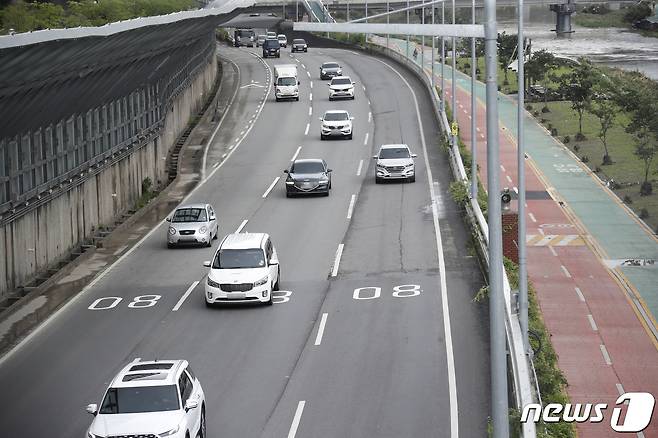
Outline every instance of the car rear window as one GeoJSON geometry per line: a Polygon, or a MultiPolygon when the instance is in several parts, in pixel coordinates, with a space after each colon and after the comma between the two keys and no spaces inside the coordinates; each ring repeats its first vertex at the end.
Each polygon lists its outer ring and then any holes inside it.
{"type": "Polygon", "coordinates": [[[301,39],[294,39],[293,42],[293,44],[305,44],[305,40],[301,39]]]}
{"type": "Polygon", "coordinates": [[[322,64],[322,68],[325,69],[335,68],[339,68],[339,66],[337,63],[330,62],[322,64]]]}

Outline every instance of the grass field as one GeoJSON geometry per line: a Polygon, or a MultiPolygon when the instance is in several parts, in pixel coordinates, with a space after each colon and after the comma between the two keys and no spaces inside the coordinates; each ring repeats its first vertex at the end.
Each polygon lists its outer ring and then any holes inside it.
{"type": "MultiPolygon", "coordinates": [[[[553,128],[557,129],[557,138],[561,141],[583,161],[588,160],[585,164],[597,173],[601,179],[606,181],[613,179],[620,187],[613,190],[622,200],[628,197],[632,201],[628,205],[639,215],[644,208],[649,216],[643,219],[655,231],[658,227],[658,189],[651,196],[640,196],[640,184],[643,178],[643,162],[634,155],[634,142],[632,136],[623,130],[628,120],[625,114],[618,115],[614,125],[608,132],[608,149],[613,161],[612,165],[602,165],[602,159],[604,152],[602,141],[597,137],[600,125],[597,117],[585,112],[583,119],[583,132],[587,140],[576,142],[574,137],[578,131],[578,117],[576,112],[571,109],[569,102],[548,102],[550,113],[541,113],[542,103],[532,104],[532,112],[540,111],[535,117],[549,130],[553,128]],[[569,141],[564,141],[568,135],[569,141]]],[[[658,188],[658,181],[656,177],[658,170],[658,163],[654,162],[650,176],[653,181],[654,187],[658,188]]]]}

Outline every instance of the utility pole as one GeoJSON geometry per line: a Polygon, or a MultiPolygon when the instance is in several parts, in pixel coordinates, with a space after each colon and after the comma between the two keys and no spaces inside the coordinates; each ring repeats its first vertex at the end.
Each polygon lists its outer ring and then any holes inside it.
{"type": "MultiPolygon", "coordinates": [[[[473,36],[471,40],[471,104],[471,157],[471,180],[470,195],[472,199],[477,199],[478,185],[477,158],[477,146],[476,123],[477,113],[475,88],[476,86],[477,59],[476,52],[476,40],[473,36]]],[[[475,24],[475,0],[472,0],[472,24],[475,24]]]]}
{"type": "MultiPolygon", "coordinates": [[[[452,122],[457,123],[456,93],[456,37],[453,36],[452,39],[452,74],[451,85],[452,103],[451,107],[452,113],[452,122]]],[[[456,23],[456,15],[455,0],[452,0],[452,24],[455,25],[456,23]]],[[[452,141],[452,145],[457,148],[458,142],[458,136],[453,130],[452,141]]]]}
{"type": "MultiPolygon", "coordinates": [[[[410,52],[409,51],[410,41],[410,37],[407,33],[406,38],[406,56],[408,57],[410,52]]],[[[406,10],[406,24],[409,24],[410,20],[410,14],[409,9],[406,10]]],[[[409,8],[410,4],[409,3],[410,0],[407,0],[407,8],[409,8]]]]}
{"type": "MultiPolygon", "coordinates": [[[[390,24],[390,15],[389,4],[389,0],[387,0],[386,5],[386,10],[387,14],[386,17],[386,21],[387,25],[390,24]]],[[[389,40],[390,38],[390,34],[387,33],[386,36],[386,46],[387,50],[390,50],[389,40]]]]}
{"type": "MultiPolygon", "coordinates": [[[[424,71],[424,61],[425,37],[423,34],[421,37],[421,71],[424,71]]],[[[422,13],[421,20],[421,24],[425,25],[425,5],[424,7],[425,0],[423,0],[423,4],[421,8],[421,15],[422,13]]]]}
{"type": "MultiPolygon", "coordinates": [[[[435,90],[435,43],[436,37],[432,35],[431,56],[431,86],[434,93],[435,90]]],[[[431,24],[435,24],[435,5],[432,5],[431,24]]]]}
{"type": "Polygon", "coordinates": [[[518,69],[518,97],[517,108],[518,112],[517,154],[518,202],[518,245],[519,267],[519,316],[525,353],[530,352],[528,334],[528,295],[526,249],[526,206],[525,155],[524,126],[524,75],[524,65],[525,57],[523,27],[523,0],[518,0],[518,45],[517,49],[518,69]]]}
{"type": "MultiPolygon", "coordinates": [[[[441,36],[441,95],[441,112],[445,111],[445,50],[445,37],[441,36]]],[[[442,24],[445,24],[445,2],[441,2],[441,10],[442,8],[441,14],[442,24]]]]}
{"type": "Polygon", "coordinates": [[[488,253],[489,257],[489,300],[490,334],[491,393],[493,438],[509,438],[507,368],[505,318],[505,306],[503,292],[502,222],[501,211],[501,198],[499,182],[500,173],[499,166],[499,147],[498,142],[499,128],[497,94],[497,43],[496,0],[485,0],[485,37],[487,144],[488,217],[489,237],[488,253]]]}

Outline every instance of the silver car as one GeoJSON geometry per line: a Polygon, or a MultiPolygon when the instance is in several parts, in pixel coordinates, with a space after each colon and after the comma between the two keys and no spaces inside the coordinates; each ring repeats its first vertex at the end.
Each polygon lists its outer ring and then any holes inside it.
{"type": "Polygon", "coordinates": [[[207,246],[211,246],[212,240],[217,238],[218,232],[218,223],[214,209],[210,204],[191,204],[189,205],[179,206],[172,215],[165,220],[170,223],[167,232],[167,246],[170,248],[176,245],[183,244],[201,244],[207,246]]]}

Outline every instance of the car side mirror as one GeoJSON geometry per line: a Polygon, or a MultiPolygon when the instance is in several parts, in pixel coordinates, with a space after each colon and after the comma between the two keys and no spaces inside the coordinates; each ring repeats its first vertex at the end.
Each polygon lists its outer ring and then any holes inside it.
{"type": "Polygon", "coordinates": [[[171,222],[171,217],[168,217],[165,219],[167,222],[171,222]]]}
{"type": "Polygon", "coordinates": [[[356,118],[353,116],[352,116],[348,119],[353,120],[356,118]]]}
{"type": "Polygon", "coordinates": [[[356,83],[357,82],[352,82],[352,85],[355,85],[356,83]]]}
{"type": "Polygon", "coordinates": [[[379,157],[377,155],[373,155],[372,157],[373,159],[377,159],[379,157]]]}
{"type": "Polygon", "coordinates": [[[289,174],[289,170],[288,169],[285,169],[284,171],[283,169],[283,173],[289,174]]]}
{"type": "Polygon", "coordinates": [[[321,121],[323,121],[323,118],[321,117],[317,118],[321,121]]]}
{"type": "Polygon", "coordinates": [[[211,221],[216,220],[216,217],[214,216],[210,216],[209,220],[211,221]]]}
{"type": "Polygon", "coordinates": [[[413,158],[416,158],[417,156],[417,154],[411,154],[412,159],[413,158]]]}
{"type": "Polygon", "coordinates": [[[192,409],[194,409],[198,407],[198,400],[188,399],[185,404],[185,410],[186,412],[192,409]]]}
{"type": "Polygon", "coordinates": [[[325,172],[330,173],[334,170],[332,169],[326,169],[328,170],[325,172]]]}
{"type": "Polygon", "coordinates": [[[297,81],[297,85],[300,85],[300,81],[297,81]]]}
{"type": "Polygon", "coordinates": [[[89,414],[96,415],[98,411],[98,407],[97,404],[89,404],[88,406],[87,404],[86,410],[89,414]]]}
{"type": "Polygon", "coordinates": [[[211,262],[209,261],[204,261],[203,264],[204,267],[209,267],[211,266],[211,262]]]}

